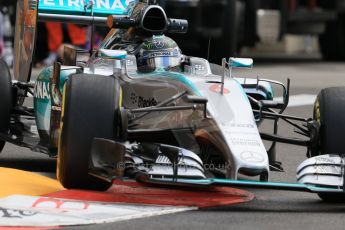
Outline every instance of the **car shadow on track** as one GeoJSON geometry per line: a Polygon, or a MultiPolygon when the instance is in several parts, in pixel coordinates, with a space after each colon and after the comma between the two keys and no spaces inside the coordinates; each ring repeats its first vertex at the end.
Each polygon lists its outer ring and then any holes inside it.
{"type": "Polygon", "coordinates": [[[264,212],[295,213],[344,213],[345,209],[344,203],[331,203],[320,201],[316,195],[315,199],[310,199],[304,200],[300,199],[296,200],[261,200],[255,199],[250,202],[237,205],[220,207],[211,208],[200,210],[201,211],[227,212],[264,212]]]}

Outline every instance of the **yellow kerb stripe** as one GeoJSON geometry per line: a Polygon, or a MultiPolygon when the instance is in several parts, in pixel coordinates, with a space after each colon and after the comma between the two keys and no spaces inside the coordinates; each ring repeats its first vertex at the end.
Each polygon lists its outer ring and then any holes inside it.
{"type": "Polygon", "coordinates": [[[57,180],[33,173],[15,169],[7,168],[0,168],[0,182],[2,186],[0,192],[0,197],[6,197],[10,195],[23,195],[40,196],[59,191],[64,190],[64,189],[57,180]]]}

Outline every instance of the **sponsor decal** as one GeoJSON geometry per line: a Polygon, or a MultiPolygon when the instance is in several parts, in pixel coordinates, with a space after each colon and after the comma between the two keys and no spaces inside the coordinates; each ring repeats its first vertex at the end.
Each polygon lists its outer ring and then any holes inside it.
{"type": "Polygon", "coordinates": [[[260,163],[264,161],[265,160],[263,156],[259,153],[251,151],[245,151],[240,154],[241,159],[247,162],[254,163],[260,163]]]}
{"type": "Polygon", "coordinates": [[[37,81],[35,86],[34,97],[40,99],[50,99],[50,92],[49,83],[44,81],[37,81]]]}
{"type": "Polygon", "coordinates": [[[132,105],[134,105],[138,107],[139,108],[141,108],[155,106],[159,103],[152,97],[146,98],[142,96],[138,96],[134,93],[131,93],[130,98],[132,105]]]}
{"type": "Polygon", "coordinates": [[[164,46],[164,40],[162,39],[155,39],[153,42],[154,46],[159,49],[163,48],[164,46]]]}
{"type": "Polygon", "coordinates": [[[155,106],[158,104],[156,100],[153,98],[149,98],[145,99],[144,97],[139,96],[138,99],[138,104],[137,104],[139,108],[141,108],[155,106]]]}
{"type": "Polygon", "coordinates": [[[0,207],[0,218],[24,218],[29,216],[33,216],[39,213],[31,211],[24,210],[12,209],[8,208],[4,208],[0,207]]]}
{"type": "Polygon", "coordinates": [[[61,212],[73,210],[86,210],[90,208],[90,204],[89,202],[81,201],[75,202],[77,201],[69,200],[65,200],[57,198],[45,197],[40,197],[34,201],[31,207],[33,208],[42,209],[48,209],[46,208],[57,210],[55,211],[61,212]]]}
{"type": "Polygon", "coordinates": [[[231,140],[232,144],[236,145],[247,146],[259,146],[257,147],[261,146],[259,141],[254,139],[240,138],[231,138],[231,140]]]}
{"type": "Polygon", "coordinates": [[[342,175],[342,168],[339,166],[322,165],[314,165],[312,167],[315,169],[315,173],[320,174],[331,174],[342,175]]]}
{"type": "MultiPolygon", "coordinates": [[[[70,7],[83,8],[90,0],[39,0],[39,2],[40,6],[51,7],[70,7]]],[[[113,10],[118,9],[125,10],[129,4],[130,3],[134,1],[135,0],[92,0],[96,9],[98,8],[100,9],[113,10]]]]}
{"type": "Polygon", "coordinates": [[[144,49],[151,50],[155,48],[160,49],[164,48],[167,49],[174,49],[177,53],[177,49],[175,49],[176,45],[176,42],[171,39],[164,39],[165,37],[163,36],[159,38],[155,37],[154,38],[153,40],[146,41],[144,45],[144,49]]]}
{"type": "Polygon", "coordinates": [[[315,157],[315,162],[318,163],[316,162],[325,163],[336,164],[340,163],[339,160],[340,162],[339,156],[333,157],[333,160],[331,157],[319,156],[320,157],[315,157]]]}
{"type": "MultiPolygon", "coordinates": [[[[221,85],[220,83],[218,84],[212,84],[209,88],[209,90],[215,93],[221,93],[221,85]]],[[[229,94],[230,92],[230,90],[224,87],[223,92],[223,94],[229,94]]]]}
{"type": "Polygon", "coordinates": [[[15,226],[19,227],[30,226],[56,226],[77,225],[81,225],[113,222],[132,219],[173,213],[196,209],[193,207],[180,207],[166,206],[144,205],[118,204],[104,203],[83,201],[46,197],[39,197],[18,195],[14,195],[6,198],[0,199],[0,226],[15,226]]]}
{"type": "Polygon", "coordinates": [[[256,127],[254,124],[242,123],[222,123],[222,125],[226,128],[247,128],[252,129],[256,127]]]}
{"type": "Polygon", "coordinates": [[[176,51],[156,51],[158,52],[153,52],[143,56],[146,58],[150,58],[161,57],[176,57],[178,56],[178,52],[176,51]]]}

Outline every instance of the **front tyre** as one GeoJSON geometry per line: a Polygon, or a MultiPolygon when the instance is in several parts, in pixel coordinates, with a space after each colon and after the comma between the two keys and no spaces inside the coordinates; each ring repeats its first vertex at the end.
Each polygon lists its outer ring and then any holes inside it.
{"type": "MultiPolygon", "coordinates": [[[[11,77],[9,68],[3,59],[0,59],[0,133],[7,133],[10,127],[10,118],[12,106],[12,90],[11,77]]],[[[0,152],[2,151],[5,144],[5,142],[0,140],[0,152]]]]}
{"type": "Polygon", "coordinates": [[[110,76],[106,76],[86,74],[78,74],[72,76],[66,83],[64,91],[62,110],[61,133],[59,143],[58,153],[57,176],[62,185],[66,188],[83,189],[100,190],[98,191],[106,190],[111,186],[111,182],[94,177],[88,174],[91,147],[93,138],[97,137],[99,138],[114,139],[116,130],[115,123],[115,111],[119,108],[120,94],[120,86],[117,80],[110,76]]]}
{"type": "MultiPolygon", "coordinates": [[[[337,154],[341,155],[345,154],[345,141],[344,137],[345,131],[345,119],[342,118],[345,113],[345,87],[333,87],[324,89],[318,94],[316,101],[314,105],[314,120],[317,121],[320,127],[318,150],[319,151],[312,154],[314,156],[318,155],[331,154],[337,154]]],[[[345,194],[323,193],[318,193],[319,197],[323,200],[329,202],[345,202],[345,194]]]]}

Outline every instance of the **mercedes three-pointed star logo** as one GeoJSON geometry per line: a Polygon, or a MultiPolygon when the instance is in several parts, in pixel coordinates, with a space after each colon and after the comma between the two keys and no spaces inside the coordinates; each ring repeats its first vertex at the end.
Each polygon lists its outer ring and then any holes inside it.
{"type": "Polygon", "coordinates": [[[247,162],[256,163],[260,163],[264,161],[264,158],[260,153],[251,151],[246,151],[242,152],[240,156],[241,156],[241,159],[247,162]]]}

